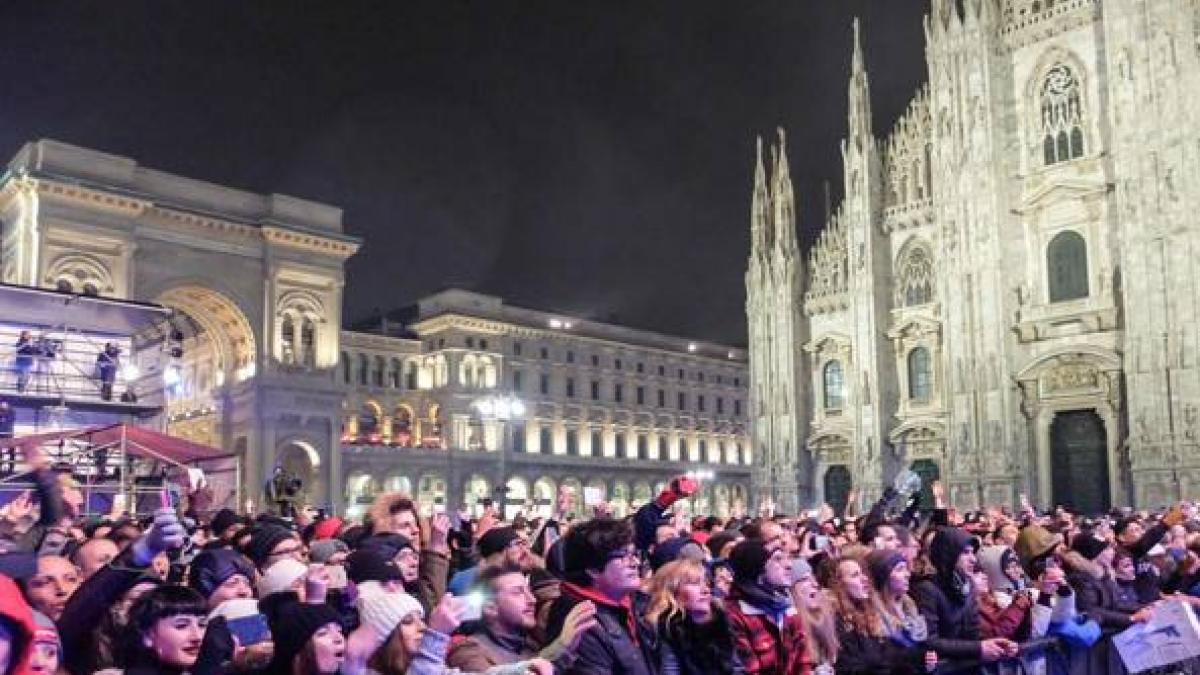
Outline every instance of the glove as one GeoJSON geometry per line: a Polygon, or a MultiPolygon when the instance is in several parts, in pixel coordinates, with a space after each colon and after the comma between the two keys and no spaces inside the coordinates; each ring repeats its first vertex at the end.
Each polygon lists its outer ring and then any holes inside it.
{"type": "Polygon", "coordinates": [[[658,506],[664,510],[668,508],[678,500],[689,497],[697,491],[699,487],[698,482],[693,478],[686,476],[679,476],[672,479],[666,488],[663,490],[655,501],[658,506]]]}
{"type": "Polygon", "coordinates": [[[166,507],[156,510],[152,527],[139,539],[131,547],[134,563],[139,566],[148,566],[157,555],[168,550],[182,547],[186,540],[186,532],[173,508],[166,507]]]}
{"type": "Polygon", "coordinates": [[[190,671],[192,675],[220,675],[229,671],[229,664],[233,659],[235,651],[235,641],[227,625],[225,617],[218,616],[208,621],[204,636],[196,662],[190,671]]]}

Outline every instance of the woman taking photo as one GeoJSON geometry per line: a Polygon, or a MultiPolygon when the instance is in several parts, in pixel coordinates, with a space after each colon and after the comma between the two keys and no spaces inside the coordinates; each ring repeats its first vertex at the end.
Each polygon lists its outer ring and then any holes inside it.
{"type": "Polygon", "coordinates": [[[650,601],[646,618],[654,626],[661,640],[661,675],[719,675],[744,672],[737,666],[729,625],[724,613],[714,601],[702,563],[690,560],[679,560],[665,565],[656,572],[650,583],[650,601]]]}
{"type": "Polygon", "coordinates": [[[923,648],[924,623],[906,595],[908,584],[908,568],[902,556],[896,551],[874,551],[868,557],[871,578],[865,573],[859,559],[845,556],[838,559],[834,584],[834,602],[838,614],[839,656],[835,667],[837,673],[850,674],[879,673],[919,673],[936,666],[936,658],[923,648]]]}

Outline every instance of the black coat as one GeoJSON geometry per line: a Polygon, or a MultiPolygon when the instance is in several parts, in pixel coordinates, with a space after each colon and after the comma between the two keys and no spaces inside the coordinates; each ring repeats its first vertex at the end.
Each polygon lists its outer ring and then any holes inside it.
{"type": "Polygon", "coordinates": [[[970,535],[960,529],[949,527],[939,530],[930,545],[929,559],[936,571],[933,577],[919,581],[912,588],[911,593],[926,622],[928,633],[927,646],[942,657],[955,660],[978,660],[981,656],[981,636],[977,601],[973,591],[960,589],[954,570],[961,554],[972,542],[970,535]]]}
{"type": "Polygon", "coordinates": [[[730,675],[743,672],[738,664],[731,630],[723,608],[714,602],[712,619],[708,624],[698,625],[686,618],[677,616],[668,620],[665,614],[658,621],[657,630],[660,642],[661,657],[665,660],[669,657],[677,665],[679,675],[730,675]]]}
{"type": "MultiPolygon", "coordinates": [[[[659,664],[656,636],[653,629],[642,618],[645,613],[647,598],[640,593],[635,596],[632,616],[623,608],[595,600],[597,625],[584,634],[575,653],[575,661],[562,675],[657,675],[659,664]],[[631,618],[635,627],[635,634],[630,632],[631,618]]],[[[553,602],[548,619],[549,640],[557,638],[567,615],[575,605],[589,599],[573,592],[569,584],[563,584],[563,594],[553,602]]]]}
{"type": "Polygon", "coordinates": [[[889,638],[876,638],[856,630],[846,622],[839,620],[838,629],[839,649],[835,669],[839,675],[913,675],[924,672],[924,655],[927,650],[925,646],[907,647],[889,638]]]}

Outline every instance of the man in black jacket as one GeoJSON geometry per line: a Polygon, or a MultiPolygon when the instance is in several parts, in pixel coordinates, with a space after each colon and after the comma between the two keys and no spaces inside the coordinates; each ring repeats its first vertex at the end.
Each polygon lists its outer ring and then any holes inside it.
{"type": "Polygon", "coordinates": [[[989,662],[1016,656],[1018,645],[1010,640],[1002,638],[981,640],[978,609],[970,578],[976,567],[975,549],[978,543],[964,531],[950,526],[939,530],[931,542],[929,555],[936,572],[935,577],[918,582],[911,592],[926,622],[928,631],[927,645],[944,658],[954,660],[980,660],[989,662]]]}
{"type": "Polygon", "coordinates": [[[586,522],[570,530],[565,541],[566,580],[561,585],[562,594],[551,607],[548,624],[552,632],[560,631],[572,609],[578,604],[588,602],[595,604],[597,625],[584,634],[576,651],[576,659],[565,675],[654,675],[659,671],[653,628],[643,621],[647,599],[640,591],[639,554],[634,544],[634,532],[627,522],[601,518],[586,522]]]}

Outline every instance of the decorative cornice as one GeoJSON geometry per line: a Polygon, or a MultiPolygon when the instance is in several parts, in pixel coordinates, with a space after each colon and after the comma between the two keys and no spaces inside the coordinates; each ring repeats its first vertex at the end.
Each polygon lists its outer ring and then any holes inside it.
{"type": "Polygon", "coordinates": [[[318,236],[314,234],[275,226],[264,225],[259,228],[265,241],[270,244],[307,252],[335,256],[344,260],[357,252],[361,245],[361,241],[355,241],[318,236]]]}

